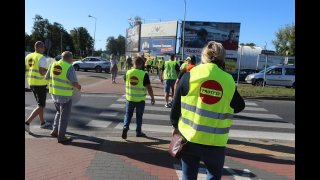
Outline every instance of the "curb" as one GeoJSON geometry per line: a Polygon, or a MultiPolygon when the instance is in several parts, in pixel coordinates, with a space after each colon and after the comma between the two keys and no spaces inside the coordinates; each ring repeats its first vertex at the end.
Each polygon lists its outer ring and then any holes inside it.
{"type": "Polygon", "coordinates": [[[261,96],[253,97],[249,97],[243,96],[244,99],[255,99],[270,100],[284,100],[291,101],[295,101],[295,97],[269,97],[261,96]]]}

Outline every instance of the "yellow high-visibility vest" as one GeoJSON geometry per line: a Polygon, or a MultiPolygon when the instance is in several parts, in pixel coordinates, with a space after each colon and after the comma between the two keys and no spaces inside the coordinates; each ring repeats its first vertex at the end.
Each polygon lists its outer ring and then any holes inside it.
{"type": "Polygon", "coordinates": [[[176,80],[178,76],[177,77],[177,73],[175,69],[176,63],[177,62],[169,60],[165,62],[164,76],[164,80],[166,80],[171,79],[176,80]]]}
{"type": "Polygon", "coordinates": [[[216,64],[210,63],[199,65],[191,69],[190,73],[189,90],[188,94],[185,96],[181,96],[181,117],[179,120],[178,127],[181,133],[188,141],[200,144],[214,146],[226,146],[228,139],[228,135],[231,124],[234,111],[232,107],[230,107],[230,103],[233,97],[235,90],[235,83],[231,75],[223,71],[216,64]]]}
{"type": "Polygon", "coordinates": [[[30,86],[40,86],[47,85],[48,83],[48,81],[44,79],[44,75],[41,75],[39,71],[39,64],[40,60],[43,56],[42,54],[34,52],[35,53],[31,53],[26,56],[25,61],[27,76],[27,81],[30,86]]]}
{"type": "Polygon", "coordinates": [[[146,73],[145,71],[137,69],[130,69],[132,70],[128,70],[126,74],[126,99],[129,101],[138,102],[145,101],[146,97],[146,89],[143,85],[144,77],[146,73]]]}
{"type": "Polygon", "coordinates": [[[49,81],[49,93],[56,95],[63,96],[72,96],[73,94],[73,88],[72,83],[68,80],[67,75],[67,73],[69,69],[72,65],[69,63],[63,60],[59,60],[59,61],[52,63],[50,70],[50,75],[51,77],[49,81]]]}

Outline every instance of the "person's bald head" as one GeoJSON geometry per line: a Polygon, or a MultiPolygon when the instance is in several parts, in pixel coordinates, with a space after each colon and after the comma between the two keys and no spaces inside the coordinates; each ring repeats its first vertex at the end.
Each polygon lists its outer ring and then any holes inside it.
{"type": "Polygon", "coordinates": [[[68,62],[71,63],[72,63],[73,60],[73,56],[71,52],[69,51],[64,51],[61,56],[62,56],[62,58],[63,60],[68,62]]]}
{"type": "Polygon", "coordinates": [[[39,53],[43,54],[45,50],[45,47],[43,42],[41,41],[37,41],[34,46],[36,52],[39,53]]]}

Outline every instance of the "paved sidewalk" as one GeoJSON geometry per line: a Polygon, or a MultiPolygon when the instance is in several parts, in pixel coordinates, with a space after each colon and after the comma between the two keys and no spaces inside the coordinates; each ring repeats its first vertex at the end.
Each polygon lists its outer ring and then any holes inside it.
{"type": "MultiPolygon", "coordinates": [[[[59,144],[56,139],[50,137],[50,130],[36,129],[33,135],[25,134],[25,179],[29,180],[48,179],[105,179],[109,180],[118,179],[164,179],[177,180],[182,178],[181,165],[179,161],[173,158],[167,153],[170,137],[170,133],[147,133],[148,138],[136,138],[133,131],[129,131],[127,140],[121,139],[121,131],[112,129],[109,129],[102,133],[93,131],[68,130],[68,135],[74,136],[74,141],[67,144],[59,144]]],[[[266,180],[295,179],[295,141],[281,141],[257,139],[238,139],[230,139],[227,148],[225,165],[223,173],[223,180],[242,180],[261,179],[266,180]]],[[[117,84],[112,84],[110,79],[103,78],[91,83],[86,83],[82,87],[82,93],[105,93],[124,94],[125,90],[122,75],[118,75],[117,84]]],[[[163,96],[163,85],[155,77],[151,76],[151,80],[155,96],[163,96]]],[[[205,179],[205,168],[202,164],[199,170],[198,179],[205,179]]]]}
{"type": "MultiPolygon", "coordinates": [[[[67,144],[59,144],[56,139],[50,137],[49,131],[40,129],[33,136],[26,133],[25,140],[25,154],[26,158],[25,171],[26,179],[133,179],[181,179],[181,165],[179,161],[171,157],[167,152],[170,136],[169,134],[149,133],[147,138],[136,138],[132,132],[129,132],[127,141],[121,138],[121,131],[109,130],[101,138],[99,134],[81,134],[81,132],[73,131],[67,133],[74,137],[74,141],[67,144]]],[[[244,139],[234,139],[229,141],[227,148],[225,165],[223,173],[223,179],[270,179],[274,180],[283,179],[295,179],[295,167],[294,142],[286,142],[268,141],[244,139]]],[[[205,168],[202,164],[198,174],[199,179],[205,179],[205,168]]]]}

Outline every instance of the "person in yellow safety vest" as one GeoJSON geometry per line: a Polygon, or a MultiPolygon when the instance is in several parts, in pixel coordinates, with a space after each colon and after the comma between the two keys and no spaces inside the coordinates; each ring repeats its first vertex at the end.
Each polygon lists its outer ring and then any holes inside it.
{"type": "Polygon", "coordinates": [[[179,66],[174,59],[174,58],[175,55],[173,53],[170,57],[170,60],[166,61],[163,66],[162,68],[161,75],[161,81],[162,83],[164,79],[165,81],[164,86],[165,96],[165,100],[166,102],[165,107],[167,108],[171,108],[172,104],[172,100],[171,102],[167,102],[169,101],[169,97],[170,87],[172,91],[172,99],[174,95],[174,85],[178,75],[179,71],[180,71],[179,66]]]}
{"type": "Polygon", "coordinates": [[[29,116],[25,122],[25,131],[29,133],[31,133],[30,128],[30,124],[36,116],[39,116],[40,122],[40,127],[43,128],[50,128],[51,126],[50,122],[45,122],[44,117],[44,110],[46,103],[46,97],[47,91],[46,86],[47,88],[48,81],[44,79],[44,76],[47,70],[47,62],[45,57],[43,54],[45,51],[45,47],[43,42],[39,41],[37,41],[34,46],[36,52],[28,54],[25,59],[25,69],[27,77],[27,81],[29,85],[31,90],[33,93],[38,105],[32,112],[29,116]]]}
{"type": "MultiPolygon", "coordinates": [[[[164,64],[164,62],[165,62],[163,57],[160,57],[158,61],[158,68],[157,66],[158,70],[158,74],[157,75],[159,76],[159,80],[161,80],[161,75],[160,77],[161,73],[160,74],[161,70],[161,69],[164,64]]],[[[161,82],[162,84],[164,83],[162,82],[161,82]]]]}
{"type": "Polygon", "coordinates": [[[182,153],[181,159],[183,174],[183,179],[197,179],[198,169],[200,161],[203,161],[207,169],[207,179],[211,179],[220,180],[221,178],[224,163],[226,146],[228,139],[228,135],[232,121],[233,114],[242,111],[245,107],[245,103],[243,99],[237,91],[235,83],[231,75],[222,69],[225,56],[225,50],[220,42],[211,41],[202,49],[201,60],[202,64],[194,67],[189,72],[185,73],[179,82],[173,102],[170,118],[173,128],[172,135],[180,133],[187,142],[185,149],[182,153]]]}
{"type": "Polygon", "coordinates": [[[189,57],[187,57],[185,61],[180,67],[180,71],[184,70],[184,68],[185,70],[188,64],[188,62],[192,59],[189,57]]]}
{"type": "Polygon", "coordinates": [[[151,105],[155,105],[155,101],[151,84],[149,76],[143,69],[144,61],[141,57],[136,57],[134,61],[134,68],[127,71],[124,77],[125,82],[126,86],[126,111],[124,119],[124,123],[122,135],[122,139],[127,139],[127,134],[134,110],[136,107],[136,137],[143,137],[147,136],[142,132],[142,119],[145,107],[146,91],[147,89],[151,99],[151,105]]]}
{"type": "Polygon", "coordinates": [[[151,69],[152,61],[150,58],[148,58],[145,63],[146,69],[148,73],[149,73],[151,69]]]}
{"type": "Polygon", "coordinates": [[[81,90],[81,86],[78,82],[76,74],[74,69],[72,65],[73,60],[73,56],[71,52],[67,51],[62,53],[62,59],[53,63],[50,67],[45,77],[45,78],[49,80],[49,93],[50,93],[57,111],[54,120],[53,130],[51,132],[51,136],[56,137],[59,143],[68,142],[72,141],[72,138],[65,136],[67,128],[69,118],[71,113],[72,99],[74,88],[81,90]]]}

